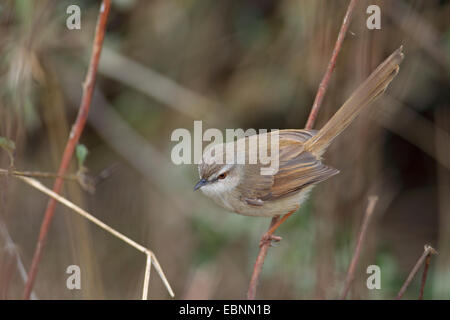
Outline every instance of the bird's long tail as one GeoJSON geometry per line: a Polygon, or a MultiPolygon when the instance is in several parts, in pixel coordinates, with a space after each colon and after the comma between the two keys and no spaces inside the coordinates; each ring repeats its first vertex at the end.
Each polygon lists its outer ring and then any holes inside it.
{"type": "Polygon", "coordinates": [[[402,46],[394,52],[382,63],[371,74],[356,90],[342,106],[325,125],[321,128],[317,134],[305,142],[304,146],[306,150],[320,157],[332,141],[372,102],[384,92],[389,84],[399,71],[399,65],[403,59],[402,46]]]}

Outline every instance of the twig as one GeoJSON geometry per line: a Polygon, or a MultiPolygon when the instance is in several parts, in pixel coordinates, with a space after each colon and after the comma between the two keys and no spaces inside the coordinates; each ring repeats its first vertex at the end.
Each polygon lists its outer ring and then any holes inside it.
{"type": "MultiPolygon", "coordinates": [[[[255,299],[259,276],[261,272],[267,252],[270,245],[270,243],[268,244],[263,244],[261,247],[256,260],[254,267],[253,273],[250,281],[249,288],[247,294],[247,299],[251,300],[255,299]]],[[[277,223],[280,217],[278,216],[277,216],[273,218],[270,225],[269,230],[277,223]]]]}
{"type": "Polygon", "coordinates": [[[19,179],[38,190],[49,196],[56,201],[61,203],[98,226],[146,255],[146,265],[143,290],[143,299],[147,298],[150,275],[150,269],[153,261],[154,266],[170,295],[174,297],[173,291],[156,257],[152,251],[132,240],[126,236],[112,228],[83,209],[46,187],[37,180],[28,177],[16,176],[19,179]]]}
{"type": "MultiPolygon", "coordinates": [[[[320,84],[310,113],[308,119],[305,129],[312,129],[319,110],[321,106],[323,98],[328,87],[329,82],[336,63],[337,57],[340,51],[344,39],[349,26],[351,17],[357,0],[350,0],[349,4],[340,29],[337,40],[334,47],[331,59],[330,60],[325,74],[320,84]]],[[[247,296],[249,300],[255,299],[256,292],[256,288],[258,281],[267,252],[271,242],[267,242],[261,246],[255,263],[247,296]]],[[[273,225],[277,223],[280,217],[273,217],[269,229],[270,230],[273,225]]]]}
{"type": "Polygon", "coordinates": [[[357,0],[351,0],[349,4],[341,26],[337,40],[333,50],[332,56],[330,60],[325,74],[320,84],[306,125],[304,129],[312,129],[314,125],[317,115],[322,103],[323,98],[328,87],[331,77],[331,75],[335,67],[337,57],[340,51],[347,32],[349,26],[352,13],[356,4],[357,0]]]}
{"type": "MultiPolygon", "coordinates": [[[[96,28],[92,54],[85,81],[83,85],[83,95],[76,120],[71,130],[68,141],[65,148],[58,172],[58,176],[64,176],[72,158],[74,151],[85,126],[94,90],[96,74],[106,28],[106,24],[110,9],[110,0],[103,0],[101,5],[96,28]]],[[[40,262],[50,226],[54,213],[56,202],[54,198],[49,200],[42,223],[37,244],[28,276],[28,281],[25,287],[23,295],[23,299],[29,299],[35,280],[37,274],[38,266],[40,262]]],[[[59,177],[54,182],[53,190],[55,194],[59,194],[62,188],[63,182],[63,178],[59,177]]]]}
{"type": "Polygon", "coordinates": [[[10,171],[5,169],[0,169],[0,174],[8,175],[9,174],[17,176],[22,176],[38,178],[45,178],[54,179],[59,178],[69,180],[78,180],[77,175],[75,174],[68,174],[62,175],[62,176],[55,173],[50,172],[32,171],[22,171],[14,170],[10,171]]]}
{"type": "MultiPolygon", "coordinates": [[[[402,287],[401,288],[396,298],[396,299],[400,299],[402,298],[404,293],[410,284],[415,275],[427,257],[431,256],[431,254],[437,254],[437,251],[429,245],[425,245],[423,254],[421,256],[411,271],[402,287]]],[[[423,286],[425,285],[426,275],[425,273],[425,280],[423,277],[422,281],[422,284],[421,293],[423,293],[423,286]]],[[[425,269],[428,269],[427,265],[425,269]]]]}
{"type": "Polygon", "coordinates": [[[421,285],[418,300],[423,300],[424,289],[426,282],[428,271],[431,259],[431,253],[429,253],[426,257],[425,265],[424,270],[422,276],[421,285]]]}
{"type": "Polygon", "coordinates": [[[378,196],[370,196],[369,201],[361,228],[358,238],[357,243],[347,274],[344,286],[344,288],[340,297],[342,300],[346,299],[348,293],[352,282],[354,278],[355,269],[360,256],[362,246],[368,227],[371,217],[374,211],[375,206],[378,200],[378,196]]]}
{"type": "Polygon", "coordinates": [[[76,174],[71,174],[59,175],[55,173],[48,172],[32,171],[23,171],[0,169],[0,174],[4,175],[21,176],[39,178],[43,178],[56,179],[60,178],[64,180],[68,180],[73,181],[78,183],[82,189],[88,192],[93,193],[95,192],[95,185],[96,181],[92,178],[86,174],[86,169],[81,167],[76,174]]]}

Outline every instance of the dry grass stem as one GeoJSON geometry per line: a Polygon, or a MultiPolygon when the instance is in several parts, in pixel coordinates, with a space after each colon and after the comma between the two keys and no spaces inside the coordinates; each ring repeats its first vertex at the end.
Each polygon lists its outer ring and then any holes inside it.
{"type": "Polygon", "coordinates": [[[421,285],[418,299],[420,300],[424,300],[423,299],[424,290],[428,273],[430,263],[431,259],[431,253],[429,253],[426,257],[425,265],[424,270],[422,276],[421,285]]]}
{"type": "MultiPolygon", "coordinates": [[[[429,245],[425,245],[423,254],[421,256],[414,266],[400,290],[396,298],[397,299],[401,299],[403,296],[405,292],[408,287],[421,266],[427,258],[428,257],[429,257],[433,254],[437,254],[437,251],[429,245]]],[[[423,294],[423,287],[425,284],[423,280],[422,283],[421,294],[423,294]]],[[[426,279],[426,273],[425,275],[425,281],[426,279]]],[[[428,264],[429,266],[429,262],[428,260],[428,264]]],[[[428,269],[427,265],[426,268],[428,269]]]]}
{"type": "MultiPolygon", "coordinates": [[[[152,255],[150,254],[146,254],[146,264],[144,280],[142,298],[142,300],[147,300],[148,298],[148,292],[150,280],[151,267],[152,263],[152,255]]],[[[173,298],[173,291],[171,295],[173,298]]],[[[170,287],[171,286],[167,287],[170,288],[170,287]]],[[[170,290],[169,293],[171,292],[170,290]]]]}
{"type": "Polygon", "coordinates": [[[152,251],[136,242],[119,232],[109,226],[86,211],[63,197],[54,192],[35,179],[21,176],[17,176],[17,178],[54,199],[98,226],[146,255],[146,265],[142,298],[146,300],[148,293],[148,289],[150,274],[150,269],[153,260],[153,264],[171,297],[174,297],[174,293],[156,257],[152,251]]]}
{"type": "Polygon", "coordinates": [[[354,280],[356,267],[361,253],[362,245],[364,241],[370,221],[370,219],[374,211],[375,206],[378,200],[378,196],[370,196],[368,205],[365,213],[364,218],[360,231],[357,242],[349,268],[347,274],[344,286],[340,299],[346,299],[352,282],[354,280]]]}

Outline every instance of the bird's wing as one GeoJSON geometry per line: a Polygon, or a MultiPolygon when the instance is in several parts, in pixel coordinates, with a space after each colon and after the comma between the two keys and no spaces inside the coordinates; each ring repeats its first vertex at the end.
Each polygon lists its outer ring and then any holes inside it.
{"type": "Polygon", "coordinates": [[[292,194],[308,186],[321,182],[338,173],[339,171],[323,164],[312,154],[304,150],[303,143],[314,135],[317,131],[309,130],[282,130],[278,131],[279,137],[279,168],[277,173],[273,175],[262,175],[259,170],[264,166],[259,164],[251,165],[247,165],[244,180],[246,182],[238,186],[242,195],[242,200],[246,201],[249,205],[262,206],[264,202],[279,199],[292,194]]]}

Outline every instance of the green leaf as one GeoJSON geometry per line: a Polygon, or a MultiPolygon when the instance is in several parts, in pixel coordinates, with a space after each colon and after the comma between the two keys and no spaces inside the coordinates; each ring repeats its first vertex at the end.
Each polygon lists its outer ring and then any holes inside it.
{"type": "Polygon", "coordinates": [[[89,152],[86,146],[82,144],[78,144],[76,148],[76,155],[78,162],[79,168],[82,168],[89,152]]]}
{"type": "Polygon", "coordinates": [[[0,136],[0,148],[4,149],[7,152],[10,159],[10,161],[11,167],[14,163],[14,153],[16,148],[15,145],[14,141],[11,140],[0,136]]]}

